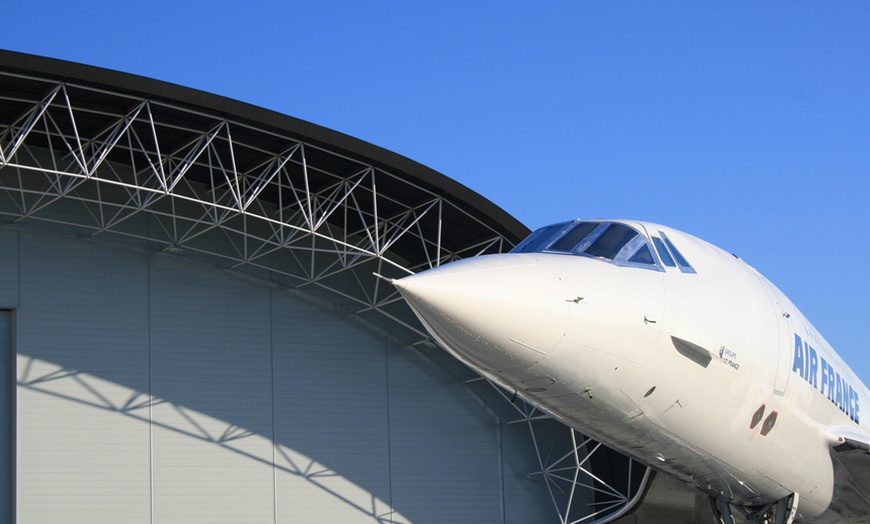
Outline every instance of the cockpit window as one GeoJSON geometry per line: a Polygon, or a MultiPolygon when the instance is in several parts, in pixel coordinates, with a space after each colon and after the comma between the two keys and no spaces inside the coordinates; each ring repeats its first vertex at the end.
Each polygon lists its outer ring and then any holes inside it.
{"type": "Polygon", "coordinates": [[[633,264],[651,265],[655,265],[655,261],[651,252],[648,244],[643,244],[627,261],[633,264]]]}
{"type": "Polygon", "coordinates": [[[584,253],[594,256],[610,259],[614,259],[623,247],[636,236],[639,234],[636,231],[622,224],[612,224],[593,242],[584,250],[584,253]]]}
{"type": "MultiPolygon", "coordinates": [[[[575,221],[570,223],[562,223],[538,229],[511,251],[512,253],[557,252],[594,257],[612,262],[617,265],[643,268],[664,271],[663,267],[659,261],[647,235],[626,224],[611,222],[585,221],[575,221]]],[[[668,254],[668,260],[674,265],[673,259],[668,254]]]]}
{"type": "Polygon", "coordinates": [[[588,235],[600,225],[593,222],[578,222],[576,225],[550,246],[549,250],[564,251],[570,251],[577,247],[588,235]]]}
{"type": "Polygon", "coordinates": [[[676,264],[672,257],[668,251],[667,248],[661,238],[657,237],[653,237],[653,242],[660,257],[662,261],[666,266],[671,267],[676,267],[676,264]]]}
{"type": "Polygon", "coordinates": [[[673,256],[680,270],[685,273],[696,273],[695,269],[691,265],[671,241],[663,232],[659,231],[662,238],[668,249],[673,256]]]}
{"type": "Polygon", "coordinates": [[[565,227],[567,223],[559,223],[543,227],[535,231],[519,244],[511,250],[512,253],[527,252],[537,252],[548,246],[553,239],[554,235],[565,227]]]}
{"type": "Polygon", "coordinates": [[[645,230],[639,230],[625,223],[601,221],[584,221],[577,220],[545,226],[535,231],[513,249],[511,253],[553,252],[593,257],[605,260],[617,265],[644,268],[664,272],[666,267],[678,267],[682,273],[695,273],[697,272],[664,232],[658,230],[658,236],[648,236],[645,230]]]}

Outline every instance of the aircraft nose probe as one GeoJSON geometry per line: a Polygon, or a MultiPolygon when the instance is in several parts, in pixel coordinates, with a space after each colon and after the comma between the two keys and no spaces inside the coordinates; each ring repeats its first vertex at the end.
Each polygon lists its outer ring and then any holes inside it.
{"type": "Polygon", "coordinates": [[[433,337],[452,354],[481,371],[495,374],[525,369],[544,359],[559,346],[565,334],[569,302],[558,278],[542,265],[534,262],[482,257],[477,259],[468,259],[391,281],[433,337]]]}

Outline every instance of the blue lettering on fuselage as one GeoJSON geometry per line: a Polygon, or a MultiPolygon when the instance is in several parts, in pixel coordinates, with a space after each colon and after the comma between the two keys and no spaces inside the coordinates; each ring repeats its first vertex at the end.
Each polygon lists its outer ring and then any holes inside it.
{"type": "Polygon", "coordinates": [[[793,371],[799,374],[802,378],[806,378],[806,375],[804,365],[804,346],[799,336],[795,335],[795,346],[793,362],[793,371]]]}
{"type": "Polygon", "coordinates": [[[824,357],[809,344],[801,339],[799,335],[795,334],[794,353],[792,371],[798,375],[824,395],[844,413],[848,415],[855,423],[859,422],[859,396],[857,392],[839,372],[833,364],[826,361],[824,357]]]}

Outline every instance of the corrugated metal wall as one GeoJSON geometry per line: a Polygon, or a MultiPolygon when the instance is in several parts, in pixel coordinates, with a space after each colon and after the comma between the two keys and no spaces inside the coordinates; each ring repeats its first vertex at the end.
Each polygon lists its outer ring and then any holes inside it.
{"type": "Polygon", "coordinates": [[[161,256],[155,257],[70,238],[0,230],[0,269],[15,267],[15,285],[0,275],[0,307],[17,308],[17,510],[19,522],[337,522],[550,522],[554,517],[543,487],[524,478],[533,462],[533,448],[518,452],[522,428],[506,429],[503,418],[474,396],[466,385],[432,361],[360,324],[356,319],[294,295],[161,256]],[[504,497],[505,485],[516,495],[526,486],[525,496],[504,497]]]}
{"type": "MultiPolygon", "coordinates": [[[[7,310],[0,310],[0,427],[13,427],[13,378],[12,335],[11,312],[7,310]]],[[[14,481],[13,472],[13,444],[11,431],[0,431],[0,524],[12,523],[13,512],[12,497],[14,481]]]]}
{"type": "Polygon", "coordinates": [[[0,524],[14,523],[14,498],[15,476],[14,471],[15,453],[14,431],[15,425],[15,357],[13,347],[13,310],[18,307],[19,274],[18,269],[18,232],[0,230],[0,524]]]}
{"type": "Polygon", "coordinates": [[[155,522],[214,522],[218,520],[258,523],[273,522],[272,419],[271,380],[270,290],[211,271],[204,271],[158,258],[150,265],[151,384],[155,401],[153,407],[153,505],[155,522]]]}
{"type": "Polygon", "coordinates": [[[148,269],[145,258],[128,252],[96,248],[88,243],[22,233],[20,237],[20,306],[17,312],[18,394],[17,404],[18,522],[146,522],[149,517],[150,470],[150,432],[147,407],[126,411],[134,393],[147,398],[149,379],[148,269]]]}

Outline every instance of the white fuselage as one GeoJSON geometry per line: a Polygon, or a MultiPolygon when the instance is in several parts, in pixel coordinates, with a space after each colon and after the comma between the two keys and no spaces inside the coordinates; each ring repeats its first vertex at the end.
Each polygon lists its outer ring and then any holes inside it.
{"type": "Polygon", "coordinates": [[[658,262],[657,268],[620,265],[592,256],[547,251],[504,254],[462,260],[397,281],[397,286],[437,340],[465,363],[569,425],[657,469],[677,477],[714,497],[740,505],[757,505],[799,493],[798,521],[838,523],[829,427],[864,427],[860,403],[869,397],[865,387],[795,307],[778,289],[742,260],[690,235],[650,223],[626,222],[649,238],[664,233],[692,265],[690,273],[658,262]]]}

